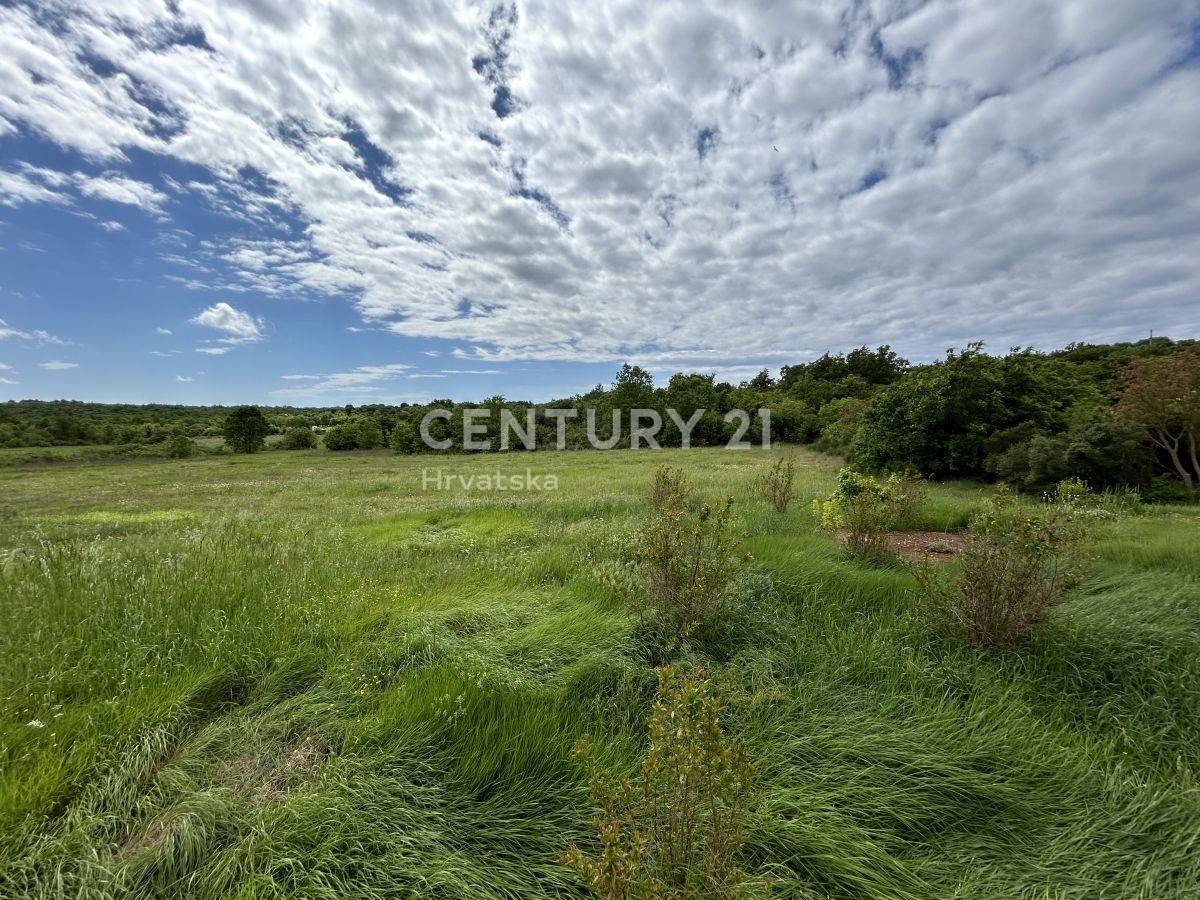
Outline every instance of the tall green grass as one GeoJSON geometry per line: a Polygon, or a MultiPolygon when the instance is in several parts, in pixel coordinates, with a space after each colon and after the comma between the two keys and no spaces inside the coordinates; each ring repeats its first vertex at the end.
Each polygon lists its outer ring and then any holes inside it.
{"type": "MultiPolygon", "coordinates": [[[[735,496],[743,564],[736,618],[723,642],[691,660],[710,666],[729,707],[727,723],[756,761],[759,799],[747,833],[745,870],[775,875],[778,897],[1192,897],[1200,884],[1200,580],[1200,518],[1188,510],[1153,509],[1101,527],[1090,577],[1031,644],[1003,657],[973,652],[937,634],[921,613],[905,569],[856,564],[812,524],[807,501],[830,491],[837,461],[801,453],[796,502],[782,515],[751,495],[749,485],[766,452],[546,453],[453,459],[295,453],[0,472],[0,897],[580,897],[585,889],[556,859],[568,844],[593,838],[586,780],[569,748],[585,730],[615,772],[636,769],[655,678],[634,641],[632,617],[605,586],[604,569],[620,560],[641,518],[652,467],[664,461],[684,467],[706,497],[735,496]],[[554,471],[559,492],[505,496],[420,490],[422,467],[459,471],[554,471]]],[[[981,486],[938,485],[912,528],[958,528],[985,499],[981,486]]]]}

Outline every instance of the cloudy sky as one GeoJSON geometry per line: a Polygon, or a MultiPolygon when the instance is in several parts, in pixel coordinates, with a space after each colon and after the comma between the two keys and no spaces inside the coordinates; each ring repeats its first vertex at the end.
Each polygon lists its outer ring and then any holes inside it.
{"type": "Polygon", "coordinates": [[[780,3],[627,3],[233,0],[0,0],[0,396],[186,402],[344,403],[502,394],[538,400],[587,388],[630,359],[656,371],[714,370],[730,378],[862,344],[889,343],[913,360],[930,360],[950,345],[983,338],[992,348],[1200,333],[1200,0],[875,0],[780,3]]]}

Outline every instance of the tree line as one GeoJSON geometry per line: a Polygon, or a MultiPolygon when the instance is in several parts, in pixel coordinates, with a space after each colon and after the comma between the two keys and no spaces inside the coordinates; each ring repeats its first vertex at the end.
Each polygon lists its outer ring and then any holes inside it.
{"type": "MultiPolygon", "coordinates": [[[[937,362],[913,366],[887,346],[857,349],[767,371],[736,385],[702,373],[678,373],[658,388],[647,370],[626,363],[610,385],[539,405],[497,396],[469,404],[437,399],[427,404],[254,408],[107,405],[70,402],[19,401],[0,405],[0,447],[85,443],[181,446],[181,440],[222,436],[230,448],[258,450],[274,434],[271,445],[299,449],[323,444],[330,451],[389,447],[399,453],[433,453],[420,434],[420,424],[430,409],[448,409],[452,415],[428,422],[428,433],[450,453],[464,452],[462,424],[468,410],[488,409],[480,437],[499,447],[500,410],[509,410],[523,423],[532,408],[536,448],[554,448],[562,428],[567,449],[589,448],[585,410],[592,410],[599,434],[612,436],[613,411],[656,410],[665,422],[656,439],[662,446],[679,446],[683,437],[668,408],[686,421],[703,409],[689,435],[692,446],[722,446],[734,436],[738,423],[724,420],[728,411],[769,409],[772,441],[809,444],[844,456],[864,471],[909,470],[934,478],[979,477],[1005,481],[1024,491],[1044,491],[1067,477],[1079,478],[1097,490],[1129,486],[1166,498],[1200,487],[1197,441],[1200,433],[1200,342],[1155,338],[1134,343],[1074,344],[1049,354],[1019,347],[995,356],[978,343],[950,350],[937,362]],[[250,441],[240,443],[229,429],[240,415],[254,419],[250,441]],[[546,410],[577,409],[575,418],[561,420],[546,410]]],[[[758,436],[763,422],[753,421],[749,433],[758,436]]]]}

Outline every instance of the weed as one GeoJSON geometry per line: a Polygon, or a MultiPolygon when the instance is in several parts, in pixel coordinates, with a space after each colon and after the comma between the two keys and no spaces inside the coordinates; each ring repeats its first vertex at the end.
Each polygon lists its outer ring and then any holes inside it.
{"type": "Polygon", "coordinates": [[[795,460],[790,456],[779,456],[772,465],[760,474],[756,480],[757,492],[780,513],[786,512],[793,497],[795,473],[795,460]]]}
{"type": "Polygon", "coordinates": [[[587,765],[592,796],[600,811],[595,823],[601,850],[594,856],[572,846],[560,860],[577,872],[602,900],[745,897],[765,882],[745,877],[738,864],[744,840],[744,822],[749,808],[751,767],[742,750],[726,738],[718,719],[720,707],[703,670],[687,671],[666,667],[660,669],[658,694],[648,721],[649,745],[637,777],[610,779],[600,770],[587,735],[577,743],[575,752],[587,765]]]}
{"type": "Polygon", "coordinates": [[[651,497],[652,514],[639,535],[636,553],[638,564],[634,582],[625,592],[626,599],[638,615],[643,628],[661,637],[668,652],[686,644],[695,632],[716,615],[727,593],[735,567],[731,520],[733,498],[718,505],[702,502],[692,510],[692,489],[681,472],[664,466],[655,472],[651,497]]]}

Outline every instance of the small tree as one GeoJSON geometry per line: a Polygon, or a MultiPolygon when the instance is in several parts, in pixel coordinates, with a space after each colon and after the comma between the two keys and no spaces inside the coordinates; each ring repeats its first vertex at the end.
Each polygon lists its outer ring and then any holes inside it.
{"type": "Polygon", "coordinates": [[[928,565],[915,569],[919,585],[941,625],[973,645],[1002,652],[1022,642],[1081,578],[1079,546],[1083,535],[1077,485],[1071,484],[1060,501],[1038,508],[1021,505],[1004,491],[994,498],[988,511],[975,518],[957,570],[947,575],[928,565]]]}
{"type": "Polygon", "coordinates": [[[733,499],[729,498],[721,504],[700,503],[694,511],[691,502],[692,490],[686,478],[679,470],[664,465],[656,471],[651,494],[652,515],[643,527],[637,544],[638,568],[633,583],[624,590],[627,601],[639,616],[643,626],[649,626],[665,637],[667,651],[686,643],[701,626],[711,621],[726,598],[735,568],[731,522],[733,499]]]}
{"type": "Polygon", "coordinates": [[[749,809],[752,769],[743,752],[726,737],[717,717],[721,709],[703,670],[687,671],[666,667],[659,669],[659,691],[648,720],[649,745],[637,777],[610,780],[599,770],[586,734],[576,745],[575,753],[588,765],[591,794],[600,811],[595,823],[601,847],[597,856],[572,846],[560,860],[577,872],[602,900],[628,900],[632,898],[739,898],[767,885],[762,879],[750,879],[739,869],[738,858],[744,842],[744,821],[749,809]]]}
{"type": "Polygon", "coordinates": [[[253,453],[263,448],[265,438],[271,429],[264,415],[256,406],[241,406],[234,409],[225,419],[223,425],[223,433],[225,441],[234,452],[253,453]]]}
{"type": "Polygon", "coordinates": [[[310,428],[303,426],[295,426],[288,429],[284,434],[280,446],[285,449],[291,450],[310,449],[315,447],[317,443],[317,438],[310,428]]]}
{"type": "Polygon", "coordinates": [[[1188,489],[1193,492],[1200,486],[1200,360],[1200,352],[1181,352],[1169,357],[1133,360],[1122,373],[1123,383],[1116,407],[1118,417],[1143,429],[1152,443],[1167,454],[1175,471],[1188,489]]]}
{"type": "Polygon", "coordinates": [[[793,497],[795,470],[795,464],[792,456],[781,456],[765,471],[761,473],[757,480],[758,491],[762,497],[773,505],[778,512],[785,513],[793,497]]]}

